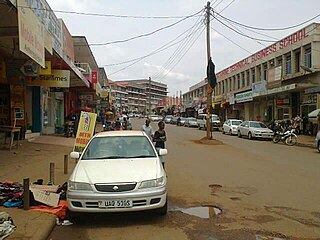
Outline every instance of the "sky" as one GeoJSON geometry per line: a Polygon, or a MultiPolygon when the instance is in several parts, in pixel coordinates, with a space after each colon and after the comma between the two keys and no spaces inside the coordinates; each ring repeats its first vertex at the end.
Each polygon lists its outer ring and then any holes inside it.
{"type": "MultiPolygon", "coordinates": [[[[189,87],[203,80],[206,75],[207,58],[205,25],[202,12],[196,16],[188,18],[173,26],[146,37],[136,39],[131,41],[100,46],[91,46],[92,51],[99,66],[105,68],[108,78],[115,81],[119,80],[142,79],[150,77],[155,81],[159,81],[168,85],[169,96],[173,96],[180,92],[187,92],[189,87]],[[143,59],[131,66],[132,62],[120,65],[108,66],[144,56],[154,52],[163,46],[171,46],[166,49],[143,59]]],[[[215,11],[228,18],[247,25],[264,28],[281,28],[301,23],[319,14],[320,6],[320,0],[212,0],[212,6],[215,11]]],[[[53,10],[106,14],[138,16],[187,16],[195,14],[205,7],[207,1],[203,0],[72,0],[46,0],[53,10]]],[[[130,38],[151,32],[162,27],[178,22],[181,18],[150,19],[122,18],[89,16],[61,13],[56,13],[57,17],[63,19],[72,35],[79,36],[85,36],[90,44],[111,42],[130,38]]],[[[211,56],[218,72],[258,51],[271,44],[267,42],[259,42],[239,35],[214,19],[211,22],[210,34],[211,56]],[[225,36],[241,46],[236,45],[225,38],[225,36]]],[[[307,25],[311,22],[296,28],[282,31],[261,31],[264,36],[246,30],[242,28],[237,29],[252,37],[272,40],[268,36],[278,39],[284,38],[307,25]]],[[[313,22],[320,22],[320,17],[312,21],[313,22]]],[[[225,22],[229,26],[233,27],[229,23],[225,22]]]]}

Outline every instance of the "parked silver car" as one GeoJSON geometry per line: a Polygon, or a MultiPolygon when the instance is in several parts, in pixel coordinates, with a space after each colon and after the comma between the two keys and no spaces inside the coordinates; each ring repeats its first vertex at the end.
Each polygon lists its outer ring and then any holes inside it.
{"type": "Polygon", "coordinates": [[[236,135],[238,131],[238,127],[242,122],[241,120],[235,119],[230,119],[228,120],[223,124],[222,131],[223,134],[227,133],[231,135],[236,135]]]}
{"type": "Polygon", "coordinates": [[[192,117],[188,117],[190,118],[187,118],[185,123],[184,126],[189,127],[198,127],[197,119],[192,117]]]}
{"type": "Polygon", "coordinates": [[[263,122],[253,121],[244,121],[243,123],[239,125],[238,130],[238,137],[246,136],[250,140],[254,138],[259,138],[272,139],[274,134],[272,130],[267,127],[263,122]]]}
{"type": "Polygon", "coordinates": [[[320,131],[318,131],[318,132],[315,139],[315,145],[319,152],[320,154],[320,131]]]}

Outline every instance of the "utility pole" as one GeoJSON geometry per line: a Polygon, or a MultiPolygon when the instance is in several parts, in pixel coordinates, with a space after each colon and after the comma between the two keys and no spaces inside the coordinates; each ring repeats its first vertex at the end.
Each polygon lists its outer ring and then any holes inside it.
{"type": "Polygon", "coordinates": [[[149,115],[151,115],[151,77],[149,77],[149,115]]]}
{"type": "MultiPolygon", "coordinates": [[[[210,85],[208,80],[207,89],[207,117],[206,121],[207,131],[206,137],[207,135],[207,139],[211,139],[212,138],[211,133],[211,123],[210,119],[211,115],[210,110],[212,99],[212,94],[213,90],[210,85]]],[[[211,57],[210,44],[210,12],[211,8],[209,0],[207,3],[206,10],[206,29],[207,51],[207,63],[208,63],[211,57]]]]}

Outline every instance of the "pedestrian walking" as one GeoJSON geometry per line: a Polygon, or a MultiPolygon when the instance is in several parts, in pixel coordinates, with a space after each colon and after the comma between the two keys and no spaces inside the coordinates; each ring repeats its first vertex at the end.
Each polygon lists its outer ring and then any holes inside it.
{"type": "Polygon", "coordinates": [[[127,130],[128,122],[127,123],[127,119],[125,116],[123,119],[122,128],[123,130],[127,130]]]}
{"type": "Polygon", "coordinates": [[[141,127],[141,131],[144,131],[148,137],[151,141],[153,140],[153,136],[154,132],[152,126],[150,124],[150,119],[146,119],[145,124],[141,127]]]}
{"type": "Polygon", "coordinates": [[[308,128],[307,130],[308,122],[308,117],[305,115],[304,114],[302,119],[303,127],[303,133],[306,134],[308,133],[308,128]]]}
{"type": "MultiPolygon", "coordinates": [[[[159,129],[155,132],[153,139],[153,142],[155,142],[155,146],[157,150],[158,151],[165,148],[165,141],[167,140],[166,137],[166,133],[164,129],[165,127],[165,125],[163,121],[160,121],[158,124],[159,129]]],[[[165,161],[164,156],[160,156],[160,159],[163,166],[164,169],[165,167],[165,161]]]]}

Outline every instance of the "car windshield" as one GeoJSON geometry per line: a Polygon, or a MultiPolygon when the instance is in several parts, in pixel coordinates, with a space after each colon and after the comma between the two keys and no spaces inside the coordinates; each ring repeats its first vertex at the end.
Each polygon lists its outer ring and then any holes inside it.
{"type": "Polygon", "coordinates": [[[214,115],[212,115],[212,120],[215,120],[213,121],[219,120],[218,116],[214,115]]]}
{"type": "Polygon", "coordinates": [[[83,154],[82,160],[110,159],[140,158],[155,157],[157,156],[150,142],[146,136],[110,136],[106,137],[97,137],[92,140],[87,148],[83,154]]]}
{"type": "Polygon", "coordinates": [[[241,124],[241,121],[231,121],[232,126],[233,125],[236,125],[237,126],[241,124]]]}
{"type": "Polygon", "coordinates": [[[250,122],[250,127],[257,128],[267,128],[267,127],[264,123],[258,122],[250,122]]]}

